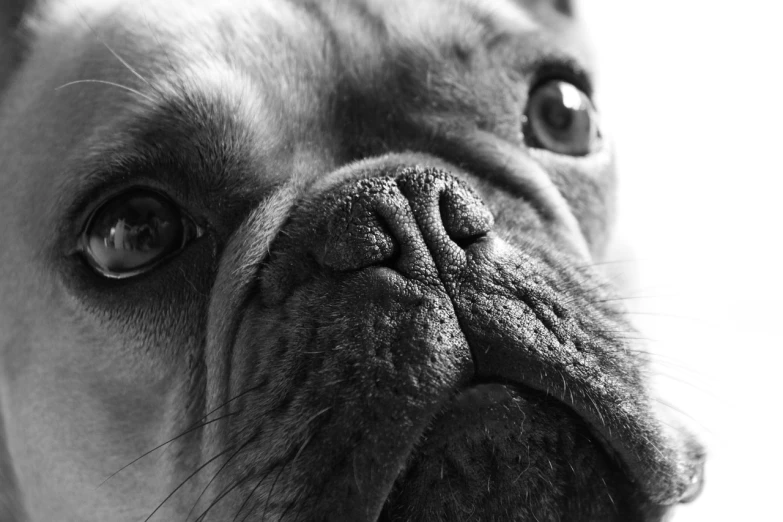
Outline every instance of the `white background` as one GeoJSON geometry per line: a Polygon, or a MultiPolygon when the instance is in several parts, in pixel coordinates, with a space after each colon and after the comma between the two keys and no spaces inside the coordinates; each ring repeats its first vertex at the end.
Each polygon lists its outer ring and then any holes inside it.
{"type": "Polygon", "coordinates": [[[613,254],[618,266],[637,272],[627,293],[636,320],[655,354],[655,381],[661,397],[693,417],[687,421],[699,432],[709,448],[706,489],[698,502],[680,507],[674,521],[783,520],[783,429],[780,417],[783,382],[783,264],[781,207],[783,187],[783,3],[772,0],[722,1],[690,0],[582,0],[582,11],[600,63],[599,107],[617,145],[622,184],[620,233],[633,245],[633,250],[613,254]]]}

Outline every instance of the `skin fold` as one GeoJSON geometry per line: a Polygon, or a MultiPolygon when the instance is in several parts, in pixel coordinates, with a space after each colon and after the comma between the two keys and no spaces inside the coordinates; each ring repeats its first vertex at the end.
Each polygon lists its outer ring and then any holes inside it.
{"type": "Polygon", "coordinates": [[[655,408],[645,381],[646,362],[615,290],[599,271],[611,231],[615,179],[612,143],[603,127],[586,153],[565,154],[536,140],[529,111],[536,88],[550,80],[569,82],[590,98],[594,72],[573,5],[555,0],[333,0],[143,1],[53,0],[0,6],[0,347],[0,519],[11,522],[244,520],[457,521],[661,521],[700,492],[704,451],[689,434],[655,408]],[[183,238],[166,255],[125,278],[100,270],[86,239],[106,206],[131,194],[166,201],[184,224],[183,238]]]}

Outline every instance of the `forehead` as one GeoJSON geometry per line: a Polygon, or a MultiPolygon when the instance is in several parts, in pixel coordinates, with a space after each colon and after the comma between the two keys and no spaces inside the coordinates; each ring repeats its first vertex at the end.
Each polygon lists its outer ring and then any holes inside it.
{"type": "Polygon", "coordinates": [[[450,75],[441,91],[463,82],[471,68],[475,78],[486,71],[503,69],[482,61],[481,67],[464,66],[472,53],[486,57],[486,49],[493,48],[494,56],[513,62],[510,68],[524,69],[526,60],[539,59],[549,48],[575,57],[585,67],[584,47],[570,18],[557,10],[553,0],[188,0],[44,0],[37,15],[30,18],[29,26],[39,63],[36,68],[47,73],[45,90],[57,89],[53,109],[64,120],[83,124],[85,130],[110,127],[107,115],[129,116],[198,98],[223,102],[222,113],[261,115],[274,124],[265,126],[299,136],[324,135],[324,114],[348,89],[357,92],[389,91],[388,83],[410,74],[438,78],[450,75]]]}
{"type": "MultiPolygon", "coordinates": [[[[128,36],[122,47],[151,51],[167,49],[190,55],[208,54],[215,58],[248,58],[253,55],[269,64],[282,59],[290,59],[290,51],[281,55],[275,52],[296,47],[298,52],[308,49],[316,54],[325,45],[342,44],[356,52],[374,52],[380,44],[441,50],[458,45],[466,47],[492,43],[501,38],[518,36],[543,30],[554,36],[561,32],[563,18],[556,7],[559,3],[552,0],[195,0],[137,0],[133,2],[118,0],[43,0],[37,15],[30,18],[29,26],[36,38],[54,34],[71,40],[97,33],[107,37],[113,33],[128,36]]],[[[299,52],[299,56],[314,55],[299,52]]]]}
{"type": "MultiPolygon", "coordinates": [[[[491,44],[501,38],[535,34],[540,28],[532,13],[525,9],[526,3],[510,0],[307,0],[170,0],[163,2],[156,0],[44,0],[35,16],[30,17],[28,27],[40,55],[42,51],[66,65],[73,78],[59,77],[63,82],[105,78],[124,79],[141,91],[154,84],[162,92],[177,85],[187,89],[209,89],[224,76],[244,76],[271,97],[281,89],[286,99],[296,95],[295,89],[324,83],[324,76],[338,72],[370,76],[390,56],[407,50],[435,61],[450,51],[463,51],[491,44]],[[187,84],[188,79],[197,79],[192,86],[187,84]]],[[[44,69],[55,73],[59,68],[50,64],[44,69]]]]}
{"type": "MultiPolygon", "coordinates": [[[[312,97],[314,89],[322,91],[348,78],[369,83],[379,76],[389,79],[389,66],[402,70],[407,63],[410,68],[427,69],[463,59],[474,51],[502,47],[519,62],[545,54],[547,46],[571,55],[587,69],[588,56],[575,24],[555,6],[565,3],[546,0],[169,0],[43,0],[36,16],[31,16],[28,27],[39,52],[68,67],[64,74],[57,76],[58,67],[52,63],[44,66],[62,85],[86,79],[104,81],[107,77],[154,97],[201,91],[225,97],[252,84],[268,100],[312,97]]],[[[117,98],[119,93],[105,88],[96,99],[117,98]]]]}
{"type": "Polygon", "coordinates": [[[152,23],[158,22],[175,32],[196,24],[210,26],[214,23],[230,19],[233,24],[243,21],[261,30],[283,25],[288,29],[303,28],[308,14],[327,13],[352,18],[360,17],[375,24],[382,19],[390,31],[405,32],[406,26],[420,33],[454,32],[460,35],[476,23],[503,31],[530,30],[536,25],[532,13],[541,11],[541,4],[548,4],[549,0],[396,0],[392,2],[385,0],[171,0],[164,2],[153,0],[137,0],[133,3],[122,0],[41,0],[32,21],[36,27],[49,31],[56,27],[77,31],[84,28],[84,22],[100,22],[112,17],[152,23]]]}
{"type": "MultiPolygon", "coordinates": [[[[529,53],[526,47],[551,47],[575,55],[578,61],[588,62],[578,30],[561,5],[553,0],[169,0],[163,2],[156,0],[42,0],[36,15],[30,17],[28,27],[34,41],[42,48],[66,48],[62,61],[70,64],[71,71],[82,75],[82,79],[125,78],[141,92],[154,85],[160,93],[179,88],[224,90],[226,82],[220,77],[244,76],[270,97],[292,98],[302,88],[311,96],[313,85],[329,84],[341,79],[335,75],[373,78],[397,58],[433,63],[444,63],[467,56],[474,50],[506,45],[518,59],[541,54],[541,49],[529,53]]],[[[243,84],[234,77],[230,83],[243,84]]]]}

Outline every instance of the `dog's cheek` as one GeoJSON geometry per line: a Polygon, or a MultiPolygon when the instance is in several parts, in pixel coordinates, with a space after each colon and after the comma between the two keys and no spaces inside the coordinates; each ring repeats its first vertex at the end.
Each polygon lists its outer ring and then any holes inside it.
{"type": "Polygon", "coordinates": [[[602,259],[611,235],[616,213],[616,170],[613,145],[608,137],[604,137],[602,146],[599,150],[585,157],[572,157],[553,154],[542,150],[532,150],[531,155],[550,175],[552,180],[565,199],[578,222],[593,255],[598,259],[602,259]]]}
{"type": "MultiPolygon", "coordinates": [[[[104,479],[161,442],[177,435],[188,421],[187,410],[198,396],[191,383],[199,339],[197,327],[202,293],[188,283],[169,285],[168,301],[156,302],[154,291],[135,295],[127,285],[123,293],[85,282],[92,277],[76,262],[81,277],[33,253],[28,244],[13,243],[0,255],[3,287],[0,297],[0,343],[2,362],[2,406],[9,450],[13,456],[17,477],[34,519],[55,520],[58,512],[80,513],[85,521],[95,519],[96,513],[115,511],[123,498],[121,491],[133,491],[136,509],[153,507],[161,488],[173,480],[167,457],[136,462],[131,473],[118,474],[97,490],[104,479]]],[[[138,512],[139,520],[149,514],[138,512]]],[[[5,238],[16,241],[11,233],[5,238]]]]}
{"type": "Polygon", "coordinates": [[[150,374],[132,371],[133,365],[119,357],[107,357],[106,348],[111,342],[83,324],[75,329],[71,314],[36,298],[47,293],[32,293],[35,283],[27,287],[29,299],[26,304],[36,311],[19,317],[18,327],[24,334],[12,336],[3,353],[3,413],[9,452],[13,455],[17,478],[33,517],[42,520],[55,520],[58,512],[80,514],[85,521],[101,512],[111,512],[121,495],[110,492],[131,488],[139,499],[153,499],[156,494],[154,483],[160,483],[162,469],[143,462],[135,471],[148,475],[149,483],[138,482],[135,474],[119,477],[100,491],[94,488],[110,474],[158,443],[163,430],[158,421],[172,412],[166,412],[166,390],[160,386],[161,380],[148,378],[150,374]]]}

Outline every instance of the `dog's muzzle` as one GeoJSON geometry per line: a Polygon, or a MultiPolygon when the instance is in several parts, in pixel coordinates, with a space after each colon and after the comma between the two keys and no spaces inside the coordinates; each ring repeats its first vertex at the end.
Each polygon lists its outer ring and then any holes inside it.
{"type": "MultiPolygon", "coordinates": [[[[347,519],[377,519],[387,499],[404,504],[427,505],[426,492],[444,471],[434,454],[473,451],[462,442],[479,432],[488,433],[482,443],[502,455],[492,466],[509,470],[508,480],[497,489],[514,503],[516,482],[532,464],[519,459],[535,444],[536,422],[550,431],[584,429],[606,458],[605,469],[618,470],[615,488],[649,513],[694,496],[701,484],[702,450],[687,438],[667,432],[650,407],[637,357],[617,332],[628,330],[618,313],[609,308],[600,283],[572,257],[555,249],[531,214],[528,239],[510,241],[501,216],[493,216],[476,191],[444,170],[414,166],[383,168],[355,176],[301,203],[281,232],[260,272],[259,292],[252,299],[237,343],[255,354],[256,380],[265,380],[277,398],[261,406],[265,430],[289,430],[289,439],[304,441],[295,458],[318,464],[300,478],[319,494],[319,511],[339,514],[347,519]],[[296,411],[302,420],[295,430],[282,420],[296,411]],[[275,368],[280,375],[265,375],[263,368],[275,368]],[[549,424],[548,413],[561,420],[549,424]]],[[[406,516],[405,507],[387,505],[383,516],[406,516]]]]}

